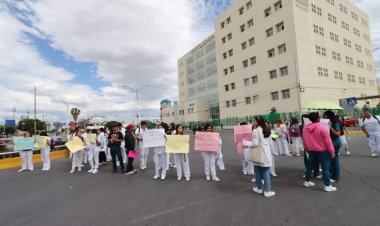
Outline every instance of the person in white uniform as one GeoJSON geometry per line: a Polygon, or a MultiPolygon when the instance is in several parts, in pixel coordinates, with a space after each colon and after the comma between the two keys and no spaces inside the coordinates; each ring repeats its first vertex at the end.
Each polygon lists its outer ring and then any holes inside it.
{"type": "MultiPolygon", "coordinates": [[[[190,181],[190,171],[189,158],[187,153],[175,153],[177,154],[173,154],[175,162],[177,173],[177,180],[180,181],[182,180],[182,176],[184,176],[186,180],[186,181],[190,181]]],[[[183,127],[182,125],[178,125],[176,126],[175,135],[183,135],[183,127]]]]}
{"type": "MultiPolygon", "coordinates": [[[[33,150],[31,149],[27,149],[29,150],[23,150],[19,151],[20,156],[22,161],[22,166],[20,170],[18,170],[18,172],[22,172],[26,170],[33,171],[34,169],[33,162],[32,157],[33,159],[33,150]]],[[[30,137],[30,133],[29,132],[25,132],[23,136],[25,137],[23,138],[28,138],[30,137]]]]}
{"type": "MultiPolygon", "coordinates": [[[[87,146],[83,151],[83,162],[82,166],[83,168],[84,164],[87,164],[88,162],[88,154],[89,150],[87,146]]],[[[86,144],[88,144],[87,133],[90,133],[90,130],[88,129],[85,131],[81,129],[82,136],[86,144]]]]}
{"type": "Polygon", "coordinates": [[[147,129],[147,122],[143,121],[140,124],[140,128],[136,129],[135,134],[138,142],[140,154],[140,169],[143,170],[147,169],[147,163],[149,151],[149,148],[144,148],[143,140],[143,136],[142,135],[147,129]]]}
{"type": "Polygon", "coordinates": [[[364,110],[363,114],[363,118],[359,119],[359,124],[363,132],[365,133],[369,140],[369,145],[371,153],[371,157],[376,157],[380,151],[380,117],[378,116],[372,116],[372,115],[369,111],[369,109],[362,109],[364,110]]]}
{"type": "MultiPolygon", "coordinates": [[[[123,160],[123,163],[126,164],[127,162],[127,156],[126,152],[125,143],[124,139],[123,140],[121,143],[121,152],[123,160]]],[[[120,122],[119,124],[119,131],[122,133],[123,137],[124,138],[125,136],[126,130],[120,122]]]]}
{"type": "Polygon", "coordinates": [[[51,139],[47,134],[46,132],[41,132],[40,135],[46,137],[46,143],[44,147],[39,147],[41,148],[40,150],[43,163],[43,166],[42,171],[46,171],[50,170],[50,153],[51,149],[50,147],[51,143],[51,139]]]}
{"type": "MultiPolygon", "coordinates": [[[[78,172],[82,171],[81,170],[83,159],[83,153],[84,149],[73,153],[72,158],[72,168],[70,172],[70,173],[74,173],[76,168],[78,168],[78,172]]],[[[77,128],[72,135],[72,139],[76,136],[80,138],[84,144],[85,145],[86,145],[86,141],[85,140],[82,136],[82,132],[77,128]]]]}
{"type": "Polygon", "coordinates": [[[87,134],[88,148],[88,161],[90,165],[91,169],[87,171],[90,173],[94,173],[94,174],[98,172],[99,162],[99,156],[100,148],[97,147],[97,139],[96,135],[97,131],[98,130],[94,129],[91,131],[92,132],[87,134]],[[95,138],[94,140],[90,139],[89,140],[90,136],[94,136],[95,134],[95,138]]]}
{"type": "MultiPolygon", "coordinates": [[[[206,180],[209,181],[212,179],[213,181],[220,182],[221,180],[217,177],[216,170],[216,164],[217,152],[207,151],[201,151],[204,162],[205,173],[206,175],[206,180]],[[211,178],[210,176],[211,173],[211,178]]],[[[204,128],[204,131],[207,132],[213,132],[213,127],[211,124],[207,123],[204,128]]]]}
{"type": "Polygon", "coordinates": [[[277,124],[277,126],[275,130],[279,138],[276,139],[276,141],[278,145],[280,154],[283,155],[287,156],[291,156],[289,152],[288,141],[287,142],[288,131],[286,127],[283,123],[282,119],[278,119],[277,124]]]}
{"type": "MultiPolygon", "coordinates": [[[[162,179],[160,180],[165,180],[166,176],[166,169],[167,171],[166,163],[167,157],[165,153],[165,146],[158,146],[160,147],[155,147],[153,148],[154,152],[155,173],[155,177],[154,175],[153,179],[156,180],[160,178],[162,179]],[[160,172],[161,169],[161,174],[160,172]]],[[[163,125],[162,124],[158,126],[157,129],[164,129],[163,125]]]]}

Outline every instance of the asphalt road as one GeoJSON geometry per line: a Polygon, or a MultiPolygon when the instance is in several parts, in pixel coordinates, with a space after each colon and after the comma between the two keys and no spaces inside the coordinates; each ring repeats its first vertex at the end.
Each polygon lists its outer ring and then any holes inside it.
{"type": "Polygon", "coordinates": [[[201,154],[194,151],[190,153],[191,182],[177,181],[175,170],[170,170],[165,181],[153,181],[154,167],[152,152],[149,157],[148,171],[138,171],[137,175],[127,176],[120,174],[111,174],[111,165],[101,166],[99,173],[95,175],[87,173],[88,165],[81,173],[69,174],[71,163],[70,158],[52,162],[52,170],[48,172],[40,171],[41,165],[36,164],[34,172],[17,173],[17,169],[4,170],[0,171],[0,224],[4,226],[21,225],[25,226],[94,225],[198,225],[309,225],[379,225],[380,219],[379,211],[380,203],[380,179],[379,175],[380,157],[374,158],[369,157],[368,145],[365,136],[355,136],[349,141],[352,157],[341,156],[341,180],[337,185],[339,191],[328,193],[323,191],[323,182],[317,179],[315,188],[303,188],[303,157],[276,157],[276,170],[278,177],[272,179],[272,188],[277,195],[268,199],[252,191],[251,176],[242,175],[240,157],[236,153],[231,132],[222,132],[224,160],[227,168],[224,172],[218,172],[221,183],[205,181],[201,154]]]}

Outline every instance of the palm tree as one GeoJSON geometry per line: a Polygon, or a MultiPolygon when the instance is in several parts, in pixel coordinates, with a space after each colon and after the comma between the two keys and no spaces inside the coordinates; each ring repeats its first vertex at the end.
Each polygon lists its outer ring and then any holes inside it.
{"type": "Polygon", "coordinates": [[[79,114],[80,116],[80,109],[76,108],[72,108],[71,111],[71,115],[72,115],[75,122],[76,124],[79,114]]]}

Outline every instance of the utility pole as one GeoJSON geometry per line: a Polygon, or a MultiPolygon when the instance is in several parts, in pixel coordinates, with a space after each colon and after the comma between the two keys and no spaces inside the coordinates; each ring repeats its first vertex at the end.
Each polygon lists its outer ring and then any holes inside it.
{"type": "Polygon", "coordinates": [[[37,110],[36,107],[36,85],[34,88],[34,132],[35,134],[37,130],[36,119],[37,110]]]}

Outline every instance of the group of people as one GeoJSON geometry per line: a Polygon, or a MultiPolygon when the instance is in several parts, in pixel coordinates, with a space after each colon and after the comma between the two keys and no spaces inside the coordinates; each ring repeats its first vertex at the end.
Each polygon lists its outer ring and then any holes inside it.
{"type": "MultiPolygon", "coordinates": [[[[257,185],[252,190],[267,197],[275,196],[275,192],[271,190],[270,176],[276,176],[274,156],[279,155],[291,156],[288,142],[292,142],[292,155],[301,156],[300,149],[303,148],[305,169],[303,186],[310,187],[316,185],[311,180],[312,176],[323,179],[325,191],[330,192],[338,189],[330,184],[339,182],[340,176],[339,150],[343,145],[346,155],[350,154],[345,136],[347,132],[341,119],[331,111],[325,111],[322,117],[330,121],[328,128],[320,123],[320,116],[318,112],[313,112],[302,116],[301,122],[294,118],[288,125],[284,125],[281,119],[277,121],[276,127],[272,129],[269,123],[260,116],[256,116],[254,121],[250,123],[240,123],[240,125],[252,124],[252,141],[243,146],[244,150],[242,156],[243,174],[255,176],[252,182],[257,185]],[[256,164],[248,161],[247,154],[251,148],[262,146],[264,163],[256,164]]],[[[133,166],[133,162],[138,154],[140,158],[140,170],[146,170],[150,147],[144,147],[144,134],[147,130],[147,123],[142,121],[137,129],[132,123],[125,127],[121,125],[112,127],[108,135],[103,128],[85,132],[78,128],[69,135],[69,139],[80,138],[86,148],[71,154],[72,166],[70,173],[82,170],[83,164],[88,162],[90,166],[89,173],[98,173],[99,165],[112,160],[112,173],[117,173],[120,166],[120,172],[126,175],[131,175],[137,172],[133,166]],[[97,135],[95,140],[88,139],[90,133],[97,135]]],[[[165,152],[165,146],[153,147],[155,169],[153,179],[166,180],[166,173],[171,167],[176,169],[178,182],[184,178],[187,182],[191,178],[189,157],[187,153],[179,154],[170,154],[165,152]]],[[[364,116],[359,122],[362,129],[369,139],[371,156],[376,156],[380,149],[380,121],[378,117],[370,115],[369,111],[365,111],[364,116]]],[[[222,152],[222,141],[219,136],[219,152],[201,151],[204,162],[205,177],[207,181],[221,181],[217,175],[216,166],[221,170],[225,169],[222,152]]],[[[184,126],[162,123],[156,128],[165,130],[165,136],[172,135],[180,136],[184,134],[184,126]]],[[[33,170],[32,155],[32,150],[20,151],[23,167],[18,171],[33,170]]],[[[41,154],[43,162],[43,171],[50,170],[50,139],[47,139],[46,146],[41,148],[41,154]]],[[[203,132],[213,132],[212,124],[206,124],[203,128],[203,132]]],[[[30,133],[25,133],[23,137],[29,137],[30,133]]]]}

